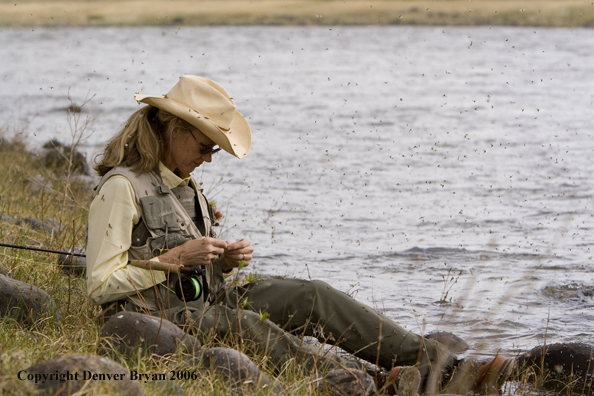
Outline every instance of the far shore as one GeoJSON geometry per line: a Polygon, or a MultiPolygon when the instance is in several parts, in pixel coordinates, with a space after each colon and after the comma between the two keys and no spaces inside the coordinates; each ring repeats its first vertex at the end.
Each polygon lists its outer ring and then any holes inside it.
{"type": "Polygon", "coordinates": [[[465,25],[575,27],[594,27],[594,3],[590,0],[559,0],[553,1],[527,0],[523,1],[503,0],[447,0],[435,1],[413,0],[250,0],[75,0],[0,0],[0,27],[77,26],[126,26],[171,25],[206,26],[219,25],[465,25]]]}

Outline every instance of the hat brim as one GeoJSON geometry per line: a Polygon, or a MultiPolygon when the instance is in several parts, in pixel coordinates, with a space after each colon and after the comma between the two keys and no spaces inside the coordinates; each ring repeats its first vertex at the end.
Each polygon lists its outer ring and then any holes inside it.
{"type": "Polygon", "coordinates": [[[237,110],[227,131],[220,128],[200,113],[164,96],[156,96],[135,94],[134,98],[139,102],[144,103],[166,111],[186,121],[198,129],[220,147],[224,150],[240,159],[246,156],[251,151],[251,133],[249,125],[243,116],[237,110]]]}

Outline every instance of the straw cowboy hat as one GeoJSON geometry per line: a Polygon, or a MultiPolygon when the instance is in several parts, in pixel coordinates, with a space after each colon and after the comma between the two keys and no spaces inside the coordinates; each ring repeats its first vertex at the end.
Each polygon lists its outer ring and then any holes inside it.
{"type": "Polygon", "coordinates": [[[181,77],[175,86],[165,95],[147,95],[135,94],[134,98],[139,102],[148,104],[168,112],[184,120],[193,125],[225,151],[241,159],[249,153],[251,148],[251,134],[249,125],[245,119],[236,109],[236,105],[225,89],[214,81],[202,77],[186,75],[181,77]]]}

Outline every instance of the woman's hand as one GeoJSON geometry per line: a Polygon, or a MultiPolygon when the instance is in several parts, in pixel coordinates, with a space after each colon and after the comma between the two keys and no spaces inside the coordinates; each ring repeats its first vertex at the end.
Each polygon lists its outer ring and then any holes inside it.
{"type": "Polygon", "coordinates": [[[159,256],[159,261],[163,262],[181,264],[185,266],[197,266],[210,264],[212,260],[219,258],[226,250],[228,246],[228,242],[223,240],[207,237],[201,237],[201,238],[190,240],[179,246],[174,248],[159,256]]]}
{"type": "Polygon", "coordinates": [[[221,264],[223,270],[227,270],[241,266],[248,266],[252,258],[252,254],[255,248],[251,244],[251,242],[247,239],[242,239],[235,242],[227,241],[227,246],[221,264]]]}

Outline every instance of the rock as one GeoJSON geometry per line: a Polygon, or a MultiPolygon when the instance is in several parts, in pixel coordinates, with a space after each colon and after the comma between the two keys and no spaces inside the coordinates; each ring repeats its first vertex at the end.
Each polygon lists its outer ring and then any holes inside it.
{"type": "Polygon", "coordinates": [[[10,273],[10,271],[2,266],[0,266],[0,275],[4,275],[4,276],[8,277],[10,273]]]}
{"type": "Polygon", "coordinates": [[[98,184],[99,178],[96,176],[94,176],[86,174],[76,174],[72,176],[71,181],[72,184],[84,185],[87,186],[89,191],[93,191],[94,187],[94,186],[98,184]]]}
{"type": "Polygon", "coordinates": [[[530,351],[516,358],[521,372],[533,372],[537,386],[547,389],[589,395],[593,393],[592,384],[592,375],[594,371],[594,346],[583,343],[562,343],[535,347],[530,351]]]}
{"type": "MultiPolygon", "coordinates": [[[[0,276],[0,316],[14,316],[20,322],[31,324],[43,317],[56,308],[53,301],[46,292],[32,285],[1,275],[0,276]]],[[[56,313],[56,322],[60,322],[60,315],[56,313]]]]}
{"type": "Polygon", "coordinates": [[[450,332],[442,331],[437,331],[426,334],[424,337],[428,339],[431,339],[440,343],[447,347],[454,354],[463,352],[469,348],[469,345],[462,339],[454,334],[450,332]]]}
{"type": "Polygon", "coordinates": [[[11,151],[26,152],[26,146],[24,143],[24,139],[14,136],[10,139],[3,137],[5,136],[0,136],[0,151],[11,151]]]}
{"type": "Polygon", "coordinates": [[[67,229],[67,227],[58,221],[52,218],[49,217],[45,219],[45,222],[56,229],[57,230],[63,229],[67,229]]]}
{"type": "Polygon", "coordinates": [[[0,220],[7,222],[14,223],[16,223],[16,218],[13,217],[9,215],[3,214],[0,215],[0,220]]]}
{"type": "Polygon", "coordinates": [[[142,356],[150,355],[165,356],[175,353],[180,345],[190,354],[187,364],[191,367],[200,366],[210,368],[231,382],[232,387],[237,388],[246,386],[250,388],[256,387],[260,388],[272,386],[277,394],[283,393],[281,389],[272,383],[268,377],[245,355],[232,349],[224,348],[214,348],[201,350],[199,341],[193,336],[186,333],[170,321],[156,317],[135,312],[123,311],[114,315],[107,321],[101,334],[102,339],[100,349],[107,353],[114,349],[129,357],[137,355],[138,348],[141,348],[142,356]]]}
{"type": "Polygon", "coordinates": [[[76,149],[73,150],[71,146],[66,146],[54,139],[44,144],[42,155],[45,166],[51,168],[67,168],[68,166],[72,166],[71,170],[75,173],[79,173],[87,175],[89,174],[89,168],[85,156],[76,149]]]}
{"type": "Polygon", "coordinates": [[[244,354],[238,351],[228,348],[210,348],[204,350],[198,355],[201,365],[214,371],[222,376],[229,381],[231,386],[236,389],[243,388],[253,389],[254,388],[262,389],[271,387],[275,394],[284,394],[283,390],[277,385],[272,383],[269,377],[265,374],[244,354]]]}
{"type": "Polygon", "coordinates": [[[82,107],[77,105],[73,103],[65,109],[69,113],[81,113],[82,111],[82,107]]]}
{"type": "Polygon", "coordinates": [[[57,374],[68,380],[62,383],[59,379],[39,379],[36,384],[33,379],[33,386],[43,394],[63,396],[79,392],[86,382],[82,379],[94,374],[98,380],[90,380],[94,383],[101,382],[101,385],[110,388],[109,394],[119,394],[133,396],[144,396],[144,392],[137,382],[130,379],[129,371],[117,363],[107,358],[89,354],[62,355],[53,359],[44,361],[27,369],[24,376],[33,375],[40,375],[57,374]],[[69,373],[72,379],[66,378],[69,373]]]}
{"type": "Polygon", "coordinates": [[[374,379],[365,371],[353,369],[345,369],[339,368],[332,370],[317,379],[316,388],[318,392],[327,392],[328,395],[337,396],[357,396],[378,395],[374,379]]]}
{"type": "Polygon", "coordinates": [[[23,180],[23,185],[28,188],[30,192],[36,195],[43,193],[54,192],[52,183],[48,180],[40,176],[35,177],[28,177],[23,180]]]}
{"type": "Polygon", "coordinates": [[[78,173],[71,176],[70,181],[72,193],[75,195],[83,195],[87,194],[90,196],[94,196],[94,188],[98,183],[99,179],[97,176],[93,176],[85,174],[78,173]]]}
{"type": "Polygon", "coordinates": [[[0,220],[12,223],[17,225],[21,225],[25,224],[36,230],[41,230],[55,238],[58,234],[58,230],[51,225],[36,219],[32,218],[17,218],[9,215],[3,214],[0,216],[0,220]]]}
{"type": "Polygon", "coordinates": [[[102,343],[102,349],[107,352],[114,349],[129,357],[137,354],[139,347],[143,356],[154,354],[160,356],[173,354],[180,344],[192,354],[200,349],[200,342],[193,336],[185,332],[168,320],[136,312],[122,311],[112,316],[106,323],[101,333],[102,343]]]}
{"type": "Polygon", "coordinates": [[[25,224],[36,230],[44,231],[54,237],[58,236],[58,230],[47,224],[37,219],[31,218],[23,218],[21,219],[17,219],[17,224],[19,225],[24,223],[25,224]]]}
{"type": "Polygon", "coordinates": [[[402,396],[418,396],[420,391],[421,381],[421,374],[417,367],[413,366],[405,366],[396,370],[394,369],[390,371],[388,379],[389,385],[387,390],[390,395],[393,391],[395,395],[402,396]]]}
{"type": "MultiPolygon", "coordinates": [[[[65,273],[69,274],[78,275],[83,275],[86,271],[86,259],[85,257],[69,255],[70,254],[61,254],[58,258],[58,264],[62,269],[65,273]]],[[[85,249],[81,247],[75,247],[74,249],[70,249],[69,252],[74,253],[81,254],[85,254],[85,249]]]]}

